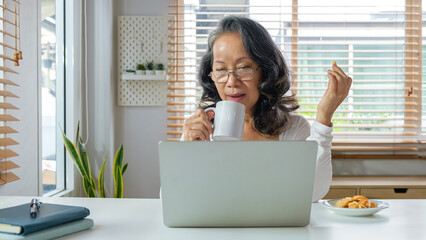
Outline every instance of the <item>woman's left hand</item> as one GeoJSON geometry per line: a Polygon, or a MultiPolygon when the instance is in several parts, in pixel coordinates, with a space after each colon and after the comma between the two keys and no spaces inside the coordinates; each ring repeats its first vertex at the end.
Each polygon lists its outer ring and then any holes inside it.
{"type": "Polygon", "coordinates": [[[334,62],[331,69],[333,70],[328,70],[327,74],[329,79],[328,87],[321,100],[317,108],[317,114],[316,121],[323,124],[327,126],[331,126],[331,119],[335,111],[348,95],[352,83],[352,79],[345,74],[334,62]]]}

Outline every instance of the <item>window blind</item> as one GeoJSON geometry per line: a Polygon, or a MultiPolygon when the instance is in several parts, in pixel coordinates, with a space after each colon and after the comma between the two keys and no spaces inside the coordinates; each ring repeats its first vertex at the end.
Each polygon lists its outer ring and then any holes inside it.
{"type": "MultiPolygon", "coordinates": [[[[425,26],[426,28],[426,13],[422,11],[422,15],[421,13],[422,19],[422,49],[422,72],[421,70],[422,76],[422,127],[422,142],[426,143],[425,138],[426,140],[426,87],[426,58],[426,31],[425,26]]],[[[426,0],[422,0],[422,6],[426,6],[426,0]]]]}
{"type": "Polygon", "coordinates": [[[216,27],[220,19],[227,15],[239,15],[249,17],[259,22],[267,29],[286,59],[291,69],[293,84],[291,89],[297,95],[301,108],[296,112],[311,121],[316,118],[316,107],[328,85],[327,71],[334,60],[354,81],[348,97],[335,112],[333,119],[333,158],[370,158],[380,156],[387,158],[418,158],[419,144],[422,131],[422,108],[426,109],[422,101],[422,58],[420,54],[422,50],[422,0],[370,1],[341,1],[283,0],[279,1],[265,0],[176,0],[170,8],[169,45],[168,132],[169,140],[178,140],[182,132],[183,121],[194,113],[201,95],[201,88],[197,81],[197,73],[200,60],[206,50],[208,34],[216,27]]]}
{"type": "Polygon", "coordinates": [[[8,122],[19,121],[12,115],[18,108],[7,101],[10,99],[19,97],[12,92],[20,85],[11,80],[12,75],[18,74],[18,72],[10,68],[9,65],[19,66],[19,60],[22,59],[22,53],[20,49],[20,30],[19,32],[20,23],[19,19],[20,15],[20,2],[17,0],[0,1],[0,185],[19,180],[18,176],[14,174],[12,170],[20,166],[10,159],[20,156],[9,147],[18,144],[10,135],[15,134],[18,132],[9,126],[8,127],[8,122]]]}

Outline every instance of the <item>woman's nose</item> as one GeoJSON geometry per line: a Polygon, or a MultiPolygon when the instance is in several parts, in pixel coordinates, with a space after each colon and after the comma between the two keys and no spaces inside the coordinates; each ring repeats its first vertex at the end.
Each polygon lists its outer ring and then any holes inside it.
{"type": "Polygon", "coordinates": [[[230,72],[232,73],[229,73],[229,77],[227,82],[227,86],[229,87],[233,87],[238,86],[241,84],[241,81],[237,79],[234,72],[230,72]]]}

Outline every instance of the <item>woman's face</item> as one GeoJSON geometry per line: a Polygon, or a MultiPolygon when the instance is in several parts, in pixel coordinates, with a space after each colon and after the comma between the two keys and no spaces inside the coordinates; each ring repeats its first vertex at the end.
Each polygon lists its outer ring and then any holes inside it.
{"type": "MultiPolygon", "coordinates": [[[[244,68],[249,67],[255,70],[260,65],[251,59],[243,45],[240,35],[237,33],[227,33],[216,39],[212,47],[213,59],[213,63],[212,70],[214,71],[223,70],[234,71],[238,68],[244,68]]],[[[259,84],[261,81],[261,69],[260,66],[255,73],[253,79],[249,81],[241,81],[236,78],[234,74],[230,74],[227,83],[221,83],[215,82],[216,87],[222,100],[235,101],[242,103],[246,106],[246,114],[253,115],[255,107],[260,95],[258,88],[259,84]]]]}

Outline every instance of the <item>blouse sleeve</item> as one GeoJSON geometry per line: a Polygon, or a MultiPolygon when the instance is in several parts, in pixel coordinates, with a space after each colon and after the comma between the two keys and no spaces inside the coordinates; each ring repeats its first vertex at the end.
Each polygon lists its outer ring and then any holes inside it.
{"type": "Polygon", "coordinates": [[[329,190],[331,184],[332,178],[331,152],[332,142],[333,137],[332,134],[332,128],[324,125],[318,122],[314,121],[311,127],[310,134],[307,140],[315,140],[318,144],[317,162],[313,196],[313,202],[316,202],[325,196],[329,190]]]}
{"type": "Polygon", "coordinates": [[[308,121],[301,116],[298,121],[294,124],[295,128],[291,128],[289,129],[292,136],[286,135],[284,140],[309,140],[316,141],[318,144],[317,159],[312,201],[316,202],[321,199],[326,195],[329,190],[332,178],[331,151],[331,143],[333,138],[332,133],[332,128],[324,125],[316,121],[310,126],[308,121]]]}

